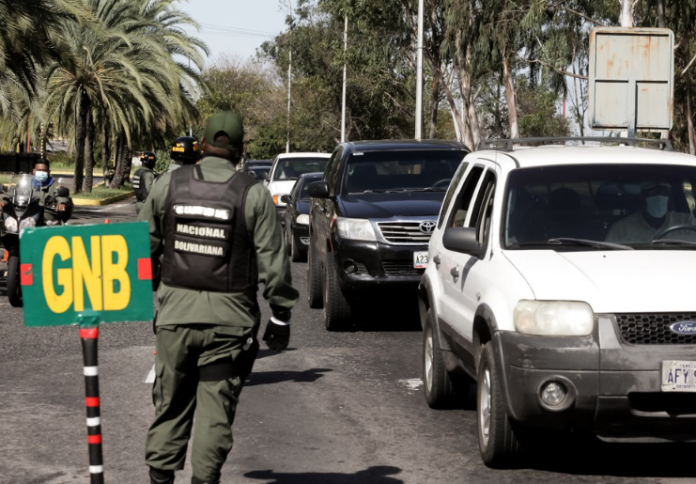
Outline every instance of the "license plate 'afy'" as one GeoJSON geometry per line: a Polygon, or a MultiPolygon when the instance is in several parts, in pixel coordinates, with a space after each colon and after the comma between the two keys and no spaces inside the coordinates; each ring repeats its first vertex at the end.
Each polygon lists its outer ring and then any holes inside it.
{"type": "Polygon", "coordinates": [[[664,392],[696,392],[696,361],[683,361],[665,360],[662,364],[662,381],[661,390],[664,392]]]}
{"type": "Polygon", "coordinates": [[[414,268],[418,269],[422,269],[427,268],[428,262],[428,253],[429,252],[426,251],[422,252],[414,252],[414,268]]]}

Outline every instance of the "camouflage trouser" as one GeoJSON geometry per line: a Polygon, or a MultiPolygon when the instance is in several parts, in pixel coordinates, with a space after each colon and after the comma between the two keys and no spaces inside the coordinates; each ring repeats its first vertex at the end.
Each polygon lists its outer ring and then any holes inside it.
{"type": "Polygon", "coordinates": [[[194,477],[202,482],[219,482],[221,468],[233,446],[232,426],[237,405],[244,381],[250,372],[258,349],[256,338],[257,328],[193,324],[189,325],[158,326],[156,338],[157,352],[155,366],[156,378],[153,388],[153,402],[155,406],[155,419],[148,432],[146,447],[146,465],[161,470],[183,470],[195,413],[196,424],[193,433],[192,466],[194,477]],[[254,341],[249,348],[250,337],[254,341]]]}
{"type": "Polygon", "coordinates": [[[136,201],[135,205],[136,211],[136,215],[139,214],[139,213],[144,205],[144,202],[138,201],[136,201]]]}

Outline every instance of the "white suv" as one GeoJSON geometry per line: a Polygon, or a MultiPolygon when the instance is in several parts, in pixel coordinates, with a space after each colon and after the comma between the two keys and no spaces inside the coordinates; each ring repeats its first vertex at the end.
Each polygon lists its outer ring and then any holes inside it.
{"type": "Polygon", "coordinates": [[[522,147],[508,143],[500,149],[486,149],[466,155],[447,192],[429,248],[429,265],[418,288],[424,333],[423,370],[426,401],[434,408],[452,397],[457,379],[471,377],[477,381],[478,437],[482,459],[490,467],[505,467],[516,461],[522,448],[542,430],[588,429],[605,441],[650,442],[696,441],[696,227],[693,217],[696,157],[671,151],[669,142],[657,142],[663,149],[593,145],[522,147]]]}

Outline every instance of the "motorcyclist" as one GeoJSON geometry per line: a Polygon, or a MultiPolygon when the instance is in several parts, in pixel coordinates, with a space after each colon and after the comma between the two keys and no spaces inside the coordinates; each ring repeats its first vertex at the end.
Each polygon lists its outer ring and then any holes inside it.
{"type": "Polygon", "coordinates": [[[133,178],[132,185],[136,198],[136,212],[139,213],[151,189],[157,175],[154,170],[157,160],[155,153],[148,151],[146,151],[141,154],[140,159],[142,166],[134,173],[133,178]]]}
{"type": "MultiPolygon", "coordinates": [[[[46,159],[40,159],[35,162],[32,174],[32,181],[33,197],[39,199],[40,206],[44,208],[44,220],[48,222],[57,221],[67,221],[72,214],[73,204],[68,188],[59,183],[50,173],[50,162],[46,159]]],[[[11,201],[11,193],[7,193],[2,195],[2,201],[0,201],[0,208],[11,201]]]]}

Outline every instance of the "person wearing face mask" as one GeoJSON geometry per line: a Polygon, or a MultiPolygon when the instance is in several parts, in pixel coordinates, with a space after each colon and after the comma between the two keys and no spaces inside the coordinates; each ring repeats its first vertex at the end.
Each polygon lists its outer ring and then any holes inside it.
{"type": "MultiPolygon", "coordinates": [[[[641,192],[642,202],[640,210],[618,221],[611,226],[606,237],[606,241],[628,243],[635,242],[639,243],[652,241],[657,234],[670,227],[692,224],[696,223],[691,213],[677,212],[670,210],[670,202],[671,184],[667,182],[652,181],[641,184],[641,192]]],[[[670,235],[674,238],[678,238],[679,232],[670,235]]],[[[692,237],[694,233],[689,233],[692,237]]]]}
{"type": "MultiPolygon", "coordinates": [[[[71,217],[73,203],[71,197],[67,196],[60,196],[57,191],[67,192],[67,189],[58,183],[50,174],[50,165],[48,160],[44,159],[40,159],[35,162],[32,174],[32,179],[33,197],[39,199],[40,206],[44,208],[44,220],[49,221],[61,220],[65,222],[71,217]]],[[[0,208],[10,201],[9,193],[0,202],[0,208]]]]}

